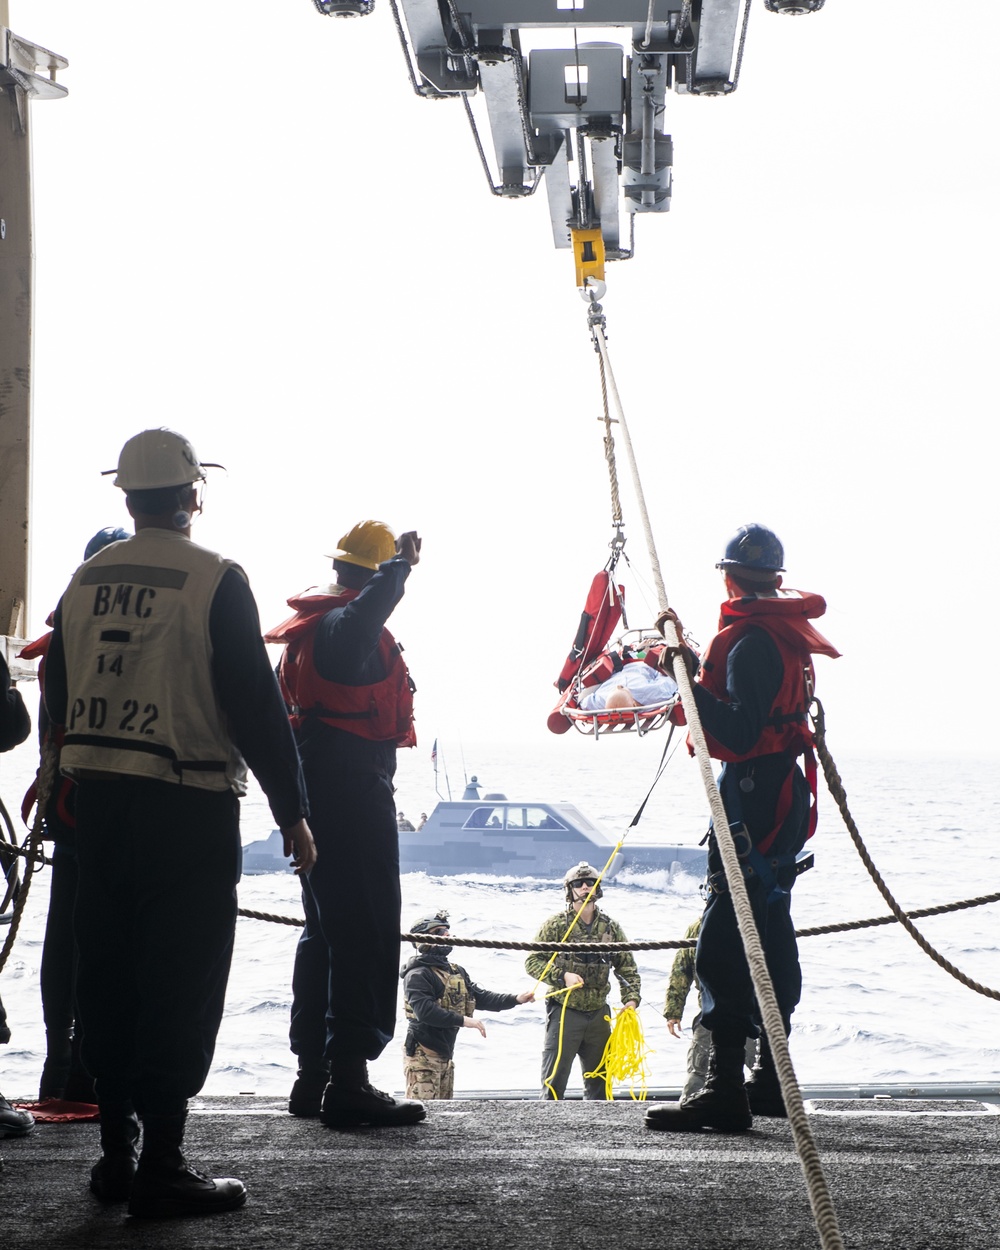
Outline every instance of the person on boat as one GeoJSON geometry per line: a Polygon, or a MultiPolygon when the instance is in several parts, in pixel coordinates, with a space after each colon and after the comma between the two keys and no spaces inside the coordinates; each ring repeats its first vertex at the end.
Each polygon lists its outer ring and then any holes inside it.
{"type": "Polygon", "coordinates": [[[268,642],[285,644],[278,675],[303,762],[319,858],[316,870],[301,882],[306,923],[296,949],[289,1043],[299,1065],[287,1107],[293,1116],[318,1117],[329,1127],[408,1125],[424,1119],[425,1109],[419,1101],[395,1098],[371,1086],[366,1065],[380,1055],[394,1034],[398,991],[400,915],[399,845],[393,781],[398,747],[414,746],[412,683],[399,647],[385,623],[403,595],[406,581],[420,557],[421,540],[413,530],[396,537],[386,524],[366,519],[347,531],[331,555],[336,584],[322,591],[310,591],[288,600],[296,614],[265,636],[268,642]],[[344,975],[344,933],[364,956],[363,971],[344,975]]]}
{"type": "MultiPolygon", "coordinates": [[[[31,730],[31,720],[20,693],[13,682],[4,656],[0,652],[0,753],[10,751],[27,739],[31,730]]],[[[35,1122],[30,1113],[14,1108],[0,1093],[0,1138],[23,1136],[32,1131],[35,1122]]],[[[8,1044],[12,1038],[2,1000],[0,1000],[0,1045],[8,1044]]],[[[0,857],[0,867],[5,875],[16,871],[16,857],[0,857]]],[[[0,896],[0,903],[6,893],[6,887],[0,896]]],[[[0,881],[6,886],[7,882],[0,875],[0,881]]]]}
{"type": "MultiPolygon", "coordinates": [[[[46,1038],[46,1053],[39,1084],[39,1100],[53,1099],[93,1104],[96,1098],[92,1076],[86,1071],[81,1057],[82,1033],[76,999],[77,947],[73,924],[78,876],[76,845],[75,785],[69,777],[57,778],[42,815],[44,840],[53,842],[48,910],[39,973],[40,990],[46,1038]]],[[[83,553],[84,562],[110,544],[130,538],[129,532],[119,527],[103,527],[88,540],[83,553]]],[[[38,659],[39,690],[44,689],[45,658],[52,635],[51,629],[18,652],[18,659],[38,659]]],[[[41,755],[51,742],[57,752],[59,744],[41,698],[39,707],[38,732],[41,755]]],[[[22,817],[28,824],[36,801],[41,771],[40,767],[22,802],[22,817]]],[[[46,623],[51,627],[54,618],[51,613],[46,623]]]]}
{"type": "MultiPolygon", "coordinates": [[[[504,1011],[535,999],[532,989],[516,995],[486,990],[473,981],[462,966],[449,961],[451,946],[415,943],[418,953],[405,963],[400,974],[403,980],[405,1010],[408,1026],[404,1047],[404,1071],[407,1097],[428,1100],[452,1099],[454,1086],[454,1047],[461,1028],[475,1029],[486,1038],[485,1024],[473,1015],[477,1009],[492,1012],[504,1011]]],[[[419,919],[408,931],[413,934],[447,935],[450,929],[448,912],[441,911],[419,919]]]]}
{"type": "Polygon", "coordinates": [[[397,828],[399,832],[415,832],[415,827],[409,819],[405,817],[405,813],[400,809],[397,813],[397,828]]]}
{"type": "MultiPolygon", "coordinates": [[[[695,945],[678,949],[672,966],[663,1013],[669,1031],[674,1038],[682,1039],[681,1025],[685,1007],[692,985],[696,990],[699,1010],[692,1021],[691,1036],[686,1059],[687,1073],[680,1101],[685,1102],[704,1087],[710,1068],[712,1053],[712,1036],[702,1023],[701,992],[695,974],[695,945]]],[[[745,1065],[753,1069],[757,1051],[757,1039],[748,1038],[745,1050],[745,1065]]],[[[689,926],[685,933],[685,939],[696,942],[701,926],[700,918],[689,926]]]]}
{"type": "MultiPolygon", "coordinates": [[[[542,1099],[562,1099],[576,1057],[580,1060],[586,1100],[605,1100],[607,1096],[605,1078],[587,1075],[597,1070],[611,1033],[608,1000],[612,970],[618,981],[624,1009],[636,1009],[640,1001],[640,978],[634,957],[629,951],[615,951],[605,955],[597,953],[560,953],[553,959],[549,953],[531,952],[524,963],[530,976],[560,991],[546,997],[546,1025],[542,1062],[542,1099]]],[[[621,926],[595,905],[604,894],[599,882],[600,872],[584,861],[570,868],[563,879],[567,907],[546,920],[534,938],[536,943],[567,942],[594,943],[627,941],[621,926]]]]}
{"type": "Polygon", "coordinates": [[[135,524],[135,536],[104,548],[77,569],[56,610],[46,663],[44,696],[52,723],[62,727],[61,769],[75,781],[79,887],[75,919],[79,949],[78,998],[84,1029],[83,1060],[95,1079],[100,1114],[102,1155],[91,1171],[91,1191],[103,1202],[127,1201],[132,1216],[162,1218],[232,1211],[246,1202],[246,1187],[236,1178],[212,1179],[188,1164],[182,1152],[188,1099],[199,1092],[209,1071],[221,1018],[234,942],[240,865],[239,798],[246,790],[247,764],[254,770],[299,872],[308,872],[316,860],[297,750],[261,635],[256,604],[241,567],[190,541],[205,471],[188,439],[162,427],[141,432],[124,443],[115,479],[135,524]]]}
{"type": "MultiPolygon", "coordinates": [[[[796,857],[815,826],[815,759],[806,715],[813,688],[812,654],[839,655],[810,622],[825,613],[825,601],[817,594],[783,590],[784,552],[777,535],[760,524],[743,525],[728,543],[720,562],[728,598],[722,603],[719,630],[702,657],[693,695],[712,756],[723,761],[719,785],[787,1034],[801,991],[801,974],[790,908],[790,892],[796,877],[796,857]],[[808,779],[797,760],[805,755],[808,779]]],[[[714,1052],[705,1088],[684,1103],[655,1105],[646,1112],[647,1127],[678,1132],[706,1127],[731,1132],[747,1131],[754,1115],[786,1115],[770,1048],[761,1032],[758,1010],[714,831],[710,826],[707,900],[696,950],[695,968],[702,992],[702,1024],[711,1032],[714,1052]],[[744,1086],[743,1067],[746,1038],[761,1036],[760,1055],[749,1082],[744,1086]]],[[[699,660],[685,647],[680,648],[690,669],[696,668],[699,660]]],[[[682,633],[675,613],[661,616],[661,629],[668,616],[682,633]]]]}

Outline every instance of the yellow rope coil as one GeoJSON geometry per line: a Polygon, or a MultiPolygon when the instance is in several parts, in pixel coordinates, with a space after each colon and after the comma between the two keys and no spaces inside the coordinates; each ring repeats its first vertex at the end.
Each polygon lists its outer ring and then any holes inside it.
{"type": "Polygon", "coordinates": [[[623,1008],[617,1012],[610,1036],[599,1064],[594,1072],[584,1074],[586,1078],[604,1078],[607,1099],[612,1100],[614,1083],[623,1084],[628,1081],[630,1097],[636,1101],[645,1101],[648,1087],[647,1056],[656,1052],[647,1049],[638,1012],[632,1008],[623,1008]],[[638,1081],[638,1094],[635,1088],[638,1081]]]}

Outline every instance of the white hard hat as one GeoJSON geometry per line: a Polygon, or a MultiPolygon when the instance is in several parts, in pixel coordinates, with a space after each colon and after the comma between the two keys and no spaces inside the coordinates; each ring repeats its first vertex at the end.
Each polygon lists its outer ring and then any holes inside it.
{"type": "Polygon", "coordinates": [[[114,485],[126,491],[153,490],[168,487],[185,485],[205,478],[205,467],[223,468],[221,465],[200,462],[191,443],[181,435],[164,427],[139,432],[124,444],[120,454],[117,469],[104,471],[105,475],[116,473],[114,485]]]}

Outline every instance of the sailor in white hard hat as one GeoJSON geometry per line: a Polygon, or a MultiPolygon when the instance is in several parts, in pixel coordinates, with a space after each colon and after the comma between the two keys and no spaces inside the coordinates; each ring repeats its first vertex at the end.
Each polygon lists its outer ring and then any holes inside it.
{"type": "Polygon", "coordinates": [[[299,872],[308,873],[316,859],[297,750],[261,636],[256,604],[240,566],[190,541],[192,519],[201,509],[199,488],[206,471],[186,437],[162,427],[137,434],[123,446],[115,477],[135,524],[135,535],[101,549],[77,570],[56,611],[44,692],[53,723],[64,727],[60,768],[77,782],[79,1000],[84,1026],[83,1058],[96,1082],[103,1154],[91,1172],[91,1190],[103,1202],[128,1201],[130,1215],[156,1218],[210,1213],[243,1205],[247,1190],[236,1178],[211,1180],[187,1164],[181,1151],[188,1099],[198,1093],[208,1073],[222,1012],[234,938],[240,865],[239,796],[245,792],[248,763],[258,778],[299,872]]]}

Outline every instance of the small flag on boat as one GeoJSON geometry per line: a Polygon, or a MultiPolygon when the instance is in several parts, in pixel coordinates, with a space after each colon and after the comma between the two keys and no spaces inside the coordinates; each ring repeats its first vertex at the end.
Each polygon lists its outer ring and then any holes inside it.
{"type": "Polygon", "coordinates": [[[432,748],[431,755],[431,761],[436,773],[437,770],[437,739],[435,738],[432,748]]]}

